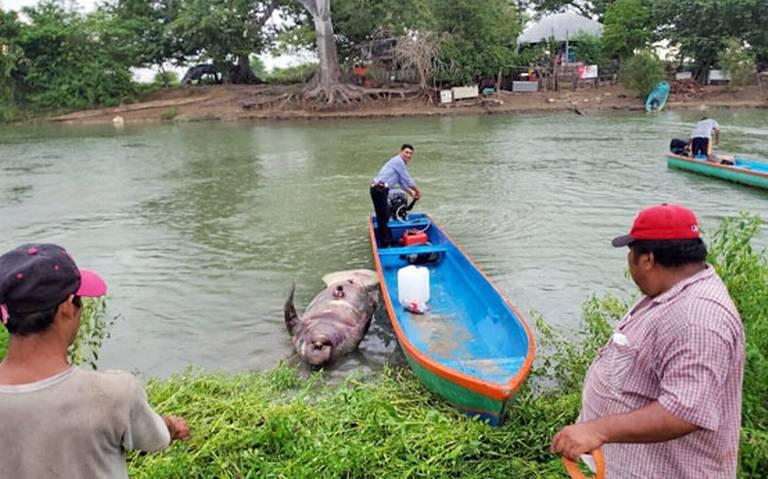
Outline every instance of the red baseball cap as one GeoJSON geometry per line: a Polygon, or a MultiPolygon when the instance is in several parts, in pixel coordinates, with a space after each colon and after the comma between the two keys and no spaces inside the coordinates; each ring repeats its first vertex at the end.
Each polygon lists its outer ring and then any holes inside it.
{"type": "Polygon", "coordinates": [[[616,237],[612,241],[613,247],[621,247],[626,246],[637,240],[675,240],[694,239],[700,237],[698,221],[692,211],[680,205],[662,204],[641,210],[635,219],[629,234],[616,237]]]}

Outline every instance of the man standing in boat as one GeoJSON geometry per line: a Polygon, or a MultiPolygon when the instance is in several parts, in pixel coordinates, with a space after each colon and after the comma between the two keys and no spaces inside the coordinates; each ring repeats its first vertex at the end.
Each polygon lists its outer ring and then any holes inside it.
{"type": "Polygon", "coordinates": [[[408,172],[407,165],[413,157],[414,147],[409,144],[403,144],[398,154],[386,162],[372,182],[370,192],[377,220],[377,239],[380,247],[388,247],[393,241],[387,222],[390,215],[388,200],[389,189],[397,184],[414,199],[421,199],[422,194],[408,172]]]}
{"type": "Polygon", "coordinates": [[[690,146],[691,156],[694,158],[699,155],[706,155],[708,161],[713,161],[713,152],[712,137],[714,132],[715,140],[715,145],[719,145],[720,137],[720,131],[719,124],[713,119],[704,116],[697,124],[690,136],[690,146]]]}
{"type": "Polygon", "coordinates": [[[605,460],[607,478],[622,478],[733,479],[737,473],[744,352],[744,331],[740,317],[725,286],[713,267],[705,262],[708,250],[699,236],[699,225],[693,212],[681,206],[663,204],[639,212],[629,234],[613,239],[614,247],[629,246],[628,262],[631,275],[644,296],[618,324],[609,343],[599,350],[585,377],[580,415],[576,424],[565,427],[554,436],[551,450],[575,460],[584,454],[601,447],[605,460]]]}

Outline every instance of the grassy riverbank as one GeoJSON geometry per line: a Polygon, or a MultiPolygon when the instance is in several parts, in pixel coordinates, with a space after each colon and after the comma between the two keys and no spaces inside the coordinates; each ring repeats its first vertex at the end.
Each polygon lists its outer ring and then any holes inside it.
{"type": "MultiPolygon", "coordinates": [[[[161,454],[132,454],[129,459],[131,478],[273,477],[278,478],[321,477],[472,477],[567,478],[559,460],[547,451],[552,434],[575,419],[579,409],[581,382],[597,348],[604,344],[615,323],[627,309],[628,302],[613,297],[591,298],[586,302],[580,331],[557,332],[540,318],[536,321],[541,337],[537,367],[526,387],[518,394],[504,427],[494,428],[465,417],[425,390],[408,370],[388,369],[377,377],[353,377],[338,385],[327,384],[319,373],[306,380],[286,364],[262,373],[229,376],[190,371],[162,381],[153,381],[147,386],[150,400],[160,413],[185,415],[192,429],[192,439],[161,454]]],[[[761,226],[757,218],[744,217],[725,221],[717,232],[707,236],[711,261],[726,282],[744,320],[747,339],[741,447],[741,479],[768,478],[768,258],[765,251],[755,252],[749,244],[761,226]]]]}

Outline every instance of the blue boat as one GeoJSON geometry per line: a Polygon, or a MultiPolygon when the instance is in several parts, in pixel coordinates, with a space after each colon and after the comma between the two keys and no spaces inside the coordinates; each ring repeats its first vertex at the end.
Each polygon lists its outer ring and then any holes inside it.
{"type": "Polygon", "coordinates": [[[501,424],[511,398],[529,374],[534,358],[534,340],[530,329],[513,305],[458,245],[425,214],[411,214],[404,220],[390,220],[389,225],[395,239],[414,229],[427,234],[427,244],[380,248],[376,239],[377,218],[371,216],[369,228],[374,258],[388,315],[403,352],[415,374],[426,387],[469,415],[477,415],[494,425],[501,424]],[[427,267],[429,271],[430,290],[429,311],[423,314],[410,313],[398,301],[398,270],[411,264],[427,267]]]}
{"type": "Polygon", "coordinates": [[[706,157],[699,157],[695,158],[667,153],[667,159],[668,167],[685,170],[705,175],[745,184],[756,187],[768,189],[768,163],[736,157],[733,165],[727,164],[723,164],[713,161],[707,161],[706,157]]]}
{"type": "Polygon", "coordinates": [[[670,83],[663,81],[656,85],[647,98],[645,105],[646,111],[650,112],[663,110],[666,104],[670,90],[670,83]]]}

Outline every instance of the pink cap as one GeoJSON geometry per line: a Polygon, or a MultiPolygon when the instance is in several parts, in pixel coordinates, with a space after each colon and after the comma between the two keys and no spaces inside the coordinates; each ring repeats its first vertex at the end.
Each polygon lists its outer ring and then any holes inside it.
{"type": "Polygon", "coordinates": [[[80,286],[75,294],[79,296],[88,297],[97,297],[102,296],[107,293],[107,288],[106,284],[100,276],[94,272],[84,269],[79,269],[80,275],[80,286]]]}

